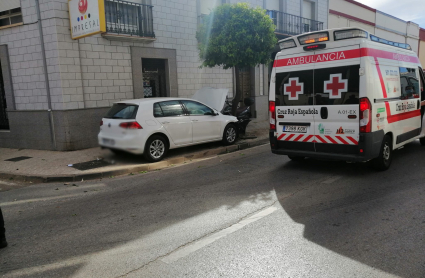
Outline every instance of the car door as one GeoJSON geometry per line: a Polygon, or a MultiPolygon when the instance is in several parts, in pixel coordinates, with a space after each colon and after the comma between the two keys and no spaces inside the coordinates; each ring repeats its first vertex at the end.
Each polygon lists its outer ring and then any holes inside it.
{"type": "Polygon", "coordinates": [[[216,115],[215,111],[209,107],[201,103],[195,101],[187,100],[181,100],[181,102],[184,106],[189,115],[192,123],[193,135],[193,143],[203,142],[208,141],[217,140],[222,137],[221,130],[222,123],[220,119],[216,115]]]}
{"type": "Polygon", "coordinates": [[[324,68],[315,68],[314,73],[314,83],[315,107],[319,112],[316,118],[315,124],[316,128],[316,152],[354,154],[358,154],[359,130],[359,90],[360,78],[359,73],[360,65],[342,66],[337,64],[332,67],[324,68]]]}
{"type": "Polygon", "coordinates": [[[319,113],[315,118],[316,140],[315,148],[316,152],[327,153],[352,154],[358,154],[358,145],[360,132],[359,121],[360,116],[359,112],[360,70],[360,50],[359,45],[352,45],[352,46],[327,49],[315,52],[318,61],[327,61],[316,63],[314,67],[314,107],[319,113]],[[340,57],[347,57],[351,54],[354,57],[347,60],[340,57]]]}
{"type": "Polygon", "coordinates": [[[315,152],[314,143],[315,137],[314,120],[318,112],[314,110],[313,101],[313,70],[310,65],[305,65],[301,66],[290,66],[277,70],[275,79],[276,87],[275,89],[276,93],[275,103],[276,107],[276,126],[277,138],[284,149],[308,151],[315,152]]]}
{"type": "Polygon", "coordinates": [[[185,145],[193,143],[192,134],[192,123],[190,117],[186,115],[181,104],[178,100],[167,101],[159,102],[154,104],[154,115],[156,119],[160,122],[167,132],[175,145],[185,145]]]}

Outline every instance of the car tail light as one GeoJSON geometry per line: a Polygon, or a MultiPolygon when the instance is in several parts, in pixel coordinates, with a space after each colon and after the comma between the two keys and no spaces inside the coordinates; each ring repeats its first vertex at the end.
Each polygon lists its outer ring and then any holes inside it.
{"type": "Polygon", "coordinates": [[[270,101],[269,104],[269,110],[270,126],[270,130],[276,130],[276,118],[275,107],[275,103],[274,101],[270,101]]]}
{"type": "Polygon", "coordinates": [[[120,127],[128,129],[142,129],[142,126],[136,121],[132,122],[124,122],[119,124],[120,127]]]}
{"type": "Polygon", "coordinates": [[[366,133],[371,132],[371,104],[368,98],[361,98],[360,101],[360,132],[366,133]]]}
{"type": "Polygon", "coordinates": [[[100,126],[104,125],[103,124],[103,120],[100,121],[100,126]]]}

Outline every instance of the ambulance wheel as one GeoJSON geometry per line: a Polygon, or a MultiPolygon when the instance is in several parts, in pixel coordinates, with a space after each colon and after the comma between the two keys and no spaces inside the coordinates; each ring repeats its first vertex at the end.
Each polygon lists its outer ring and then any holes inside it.
{"type": "Polygon", "coordinates": [[[288,155],[289,159],[291,159],[293,161],[302,161],[306,158],[305,157],[301,156],[296,156],[288,155]]]}
{"type": "Polygon", "coordinates": [[[388,170],[390,166],[392,161],[392,144],[391,137],[387,134],[384,138],[382,143],[380,152],[378,157],[373,160],[373,164],[376,169],[382,171],[388,170]]]}
{"type": "Polygon", "coordinates": [[[425,146],[425,137],[421,137],[423,138],[420,138],[420,144],[423,146],[425,146]]]}

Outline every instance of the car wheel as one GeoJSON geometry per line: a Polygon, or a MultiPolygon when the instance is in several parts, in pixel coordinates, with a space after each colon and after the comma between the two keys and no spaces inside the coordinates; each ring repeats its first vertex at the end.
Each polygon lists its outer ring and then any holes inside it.
{"type": "Polygon", "coordinates": [[[223,137],[222,142],[223,140],[223,144],[228,145],[234,144],[237,139],[238,134],[236,126],[233,124],[228,124],[224,130],[223,137]]]}
{"type": "Polygon", "coordinates": [[[391,139],[389,135],[386,135],[384,138],[382,143],[380,152],[378,157],[373,160],[373,166],[378,170],[383,171],[388,170],[390,166],[392,161],[392,143],[391,139]]]}
{"type": "Polygon", "coordinates": [[[420,140],[420,144],[423,146],[425,146],[425,137],[423,137],[418,140],[420,140]]]}
{"type": "Polygon", "coordinates": [[[162,160],[165,156],[168,150],[168,143],[166,139],[162,136],[158,135],[152,135],[147,141],[145,147],[144,156],[148,161],[152,162],[156,162],[162,160]]]}
{"type": "Polygon", "coordinates": [[[301,156],[296,156],[288,155],[289,159],[291,159],[293,161],[302,161],[306,158],[305,157],[301,156]]]}

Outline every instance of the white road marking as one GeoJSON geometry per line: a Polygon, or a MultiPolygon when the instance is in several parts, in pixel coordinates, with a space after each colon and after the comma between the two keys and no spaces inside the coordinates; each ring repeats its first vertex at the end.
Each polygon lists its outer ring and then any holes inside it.
{"type": "Polygon", "coordinates": [[[326,184],[330,184],[340,179],[341,178],[343,177],[341,176],[336,176],[332,177],[322,182],[322,183],[326,184]]]}
{"type": "Polygon", "coordinates": [[[215,233],[211,235],[201,239],[188,245],[178,249],[160,260],[168,264],[172,263],[200,249],[228,235],[237,231],[247,225],[261,219],[277,210],[279,208],[272,206],[257,213],[249,217],[244,219],[237,223],[225,229],[215,233]]]}
{"type": "Polygon", "coordinates": [[[4,185],[13,186],[17,184],[13,183],[12,183],[0,180],[0,185],[4,185]]]}

